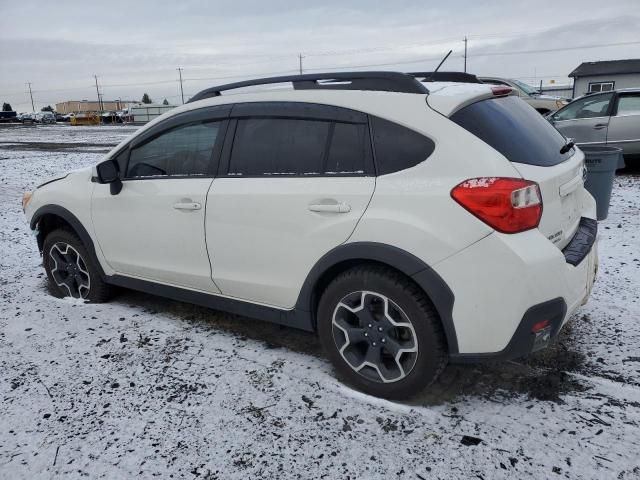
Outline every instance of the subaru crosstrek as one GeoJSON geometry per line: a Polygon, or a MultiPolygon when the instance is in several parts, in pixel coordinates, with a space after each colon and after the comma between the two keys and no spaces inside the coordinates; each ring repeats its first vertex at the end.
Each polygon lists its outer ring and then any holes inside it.
{"type": "Polygon", "coordinates": [[[588,298],[597,265],[595,203],[583,186],[584,155],[527,104],[503,87],[467,83],[421,82],[406,73],[362,72],[295,76],[247,81],[204,90],[187,103],[157,118],[112,150],[98,166],[75,171],[44,184],[22,198],[25,212],[40,249],[52,293],[100,303],[108,299],[115,285],[316,332],[339,376],[358,389],[377,396],[399,399],[414,394],[433,382],[447,363],[515,358],[547,346],[576,309],[588,298]],[[250,92],[246,87],[287,82],[290,88],[250,92]],[[245,88],[243,93],[227,95],[227,91],[245,88]]]}

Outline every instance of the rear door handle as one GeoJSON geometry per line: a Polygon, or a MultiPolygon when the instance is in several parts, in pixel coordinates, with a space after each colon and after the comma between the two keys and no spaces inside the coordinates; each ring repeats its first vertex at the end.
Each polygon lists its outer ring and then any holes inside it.
{"type": "Polygon", "coordinates": [[[196,202],[180,202],[173,204],[173,208],[177,210],[197,210],[201,209],[201,204],[196,202]]]}
{"type": "Polygon", "coordinates": [[[342,213],[346,213],[350,212],[351,208],[350,204],[342,203],[337,203],[333,204],[310,204],[308,207],[309,210],[313,212],[321,212],[342,213]]]}
{"type": "Polygon", "coordinates": [[[596,129],[601,129],[607,127],[608,124],[604,123],[598,123],[600,124],[595,124],[593,128],[596,129]]]}

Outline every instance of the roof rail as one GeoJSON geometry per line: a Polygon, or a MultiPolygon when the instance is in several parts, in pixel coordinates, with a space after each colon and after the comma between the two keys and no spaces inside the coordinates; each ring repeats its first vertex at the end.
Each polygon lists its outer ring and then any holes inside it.
{"type": "Polygon", "coordinates": [[[196,94],[187,103],[218,96],[224,91],[252,86],[291,82],[296,90],[326,89],[345,90],[362,90],[395,92],[425,94],[429,93],[427,88],[418,81],[410,74],[398,72],[376,71],[366,71],[364,72],[340,72],[294,75],[255,79],[223,85],[206,89],[196,94]]]}
{"type": "Polygon", "coordinates": [[[470,83],[482,83],[475,75],[464,72],[442,71],[444,72],[439,71],[435,72],[413,72],[408,75],[418,78],[422,78],[422,82],[438,81],[447,82],[470,83]]]}

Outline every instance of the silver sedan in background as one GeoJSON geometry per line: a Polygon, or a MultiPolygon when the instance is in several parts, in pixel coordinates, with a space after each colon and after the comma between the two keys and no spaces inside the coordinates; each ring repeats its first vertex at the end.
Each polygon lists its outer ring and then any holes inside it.
{"type": "Polygon", "coordinates": [[[556,112],[547,116],[548,120],[566,137],[574,140],[577,145],[604,145],[622,148],[626,160],[640,157],[640,88],[634,89],[624,89],[587,95],[577,99],[556,112]]]}

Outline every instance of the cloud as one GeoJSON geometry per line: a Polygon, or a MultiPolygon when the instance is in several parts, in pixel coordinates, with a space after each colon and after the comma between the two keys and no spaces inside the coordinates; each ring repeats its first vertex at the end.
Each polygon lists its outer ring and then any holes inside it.
{"type": "Polygon", "coordinates": [[[22,2],[0,0],[0,9],[6,24],[0,32],[0,60],[4,73],[0,79],[0,100],[6,99],[22,111],[31,106],[23,83],[32,82],[37,103],[41,105],[68,99],[95,98],[94,74],[98,76],[105,98],[127,97],[140,98],[145,91],[157,99],[178,100],[177,66],[184,67],[185,93],[192,94],[208,86],[254,75],[297,71],[299,51],[306,70],[337,68],[366,68],[410,70],[432,70],[450,47],[454,52],[443,68],[451,70],[462,69],[462,37],[469,36],[469,67],[472,72],[521,78],[532,83],[543,77],[568,82],[566,75],[583,60],[637,57],[638,45],[515,55],[496,55],[501,52],[551,49],[559,47],[638,40],[640,5],[636,0],[601,1],[589,0],[568,0],[561,2],[480,2],[469,0],[438,2],[362,0],[348,1],[298,2],[285,0],[229,2],[191,0],[158,2],[113,0],[105,4],[76,1],[22,2]]]}

